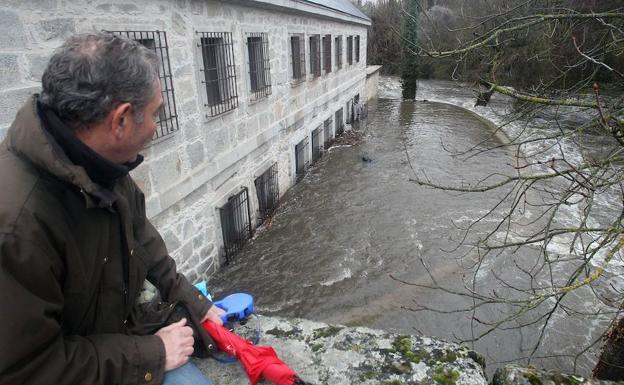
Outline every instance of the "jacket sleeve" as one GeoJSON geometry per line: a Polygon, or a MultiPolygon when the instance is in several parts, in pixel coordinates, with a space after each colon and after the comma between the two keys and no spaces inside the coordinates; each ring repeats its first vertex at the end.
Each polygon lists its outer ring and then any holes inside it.
{"type": "Polygon", "coordinates": [[[79,335],[64,335],[61,324],[63,307],[65,299],[61,283],[64,272],[61,259],[52,251],[30,240],[11,234],[0,234],[0,306],[2,313],[0,320],[0,385],[19,384],[128,384],[156,384],[162,381],[165,356],[164,347],[158,336],[132,336],[121,334],[79,335]]]}
{"type": "Polygon", "coordinates": [[[143,193],[134,185],[137,196],[136,203],[138,214],[138,219],[135,223],[134,233],[138,242],[144,250],[148,264],[148,273],[147,278],[159,291],[164,300],[170,302],[180,301],[186,305],[187,309],[196,319],[201,320],[213,304],[189,282],[183,274],[177,272],[175,261],[169,255],[164,241],[150,221],[146,218],[145,209],[145,201],[143,193]]]}

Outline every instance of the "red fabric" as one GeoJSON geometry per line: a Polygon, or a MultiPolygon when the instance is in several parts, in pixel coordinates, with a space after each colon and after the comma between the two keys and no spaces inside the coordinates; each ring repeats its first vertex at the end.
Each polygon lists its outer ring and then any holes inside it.
{"type": "Polygon", "coordinates": [[[225,328],[210,321],[205,321],[202,325],[205,330],[213,338],[219,349],[231,356],[238,358],[245,370],[252,385],[256,385],[259,380],[263,377],[267,380],[277,385],[293,385],[297,374],[278,358],[273,348],[266,346],[257,346],[231,332],[225,328]]]}

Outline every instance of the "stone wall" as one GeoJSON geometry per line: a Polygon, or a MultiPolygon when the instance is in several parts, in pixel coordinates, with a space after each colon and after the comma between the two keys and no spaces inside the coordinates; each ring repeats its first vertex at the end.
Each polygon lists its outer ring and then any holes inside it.
{"type": "Polygon", "coordinates": [[[208,276],[219,266],[222,244],[220,221],[217,210],[232,194],[248,187],[251,204],[252,224],[256,223],[256,205],[254,178],[274,163],[278,164],[280,195],[295,183],[294,145],[343,107],[357,94],[365,95],[366,61],[366,23],[337,13],[331,18],[283,9],[238,5],[225,1],[189,0],[137,2],[46,0],[0,0],[0,139],[4,136],[17,110],[30,94],[40,89],[40,78],[53,49],[73,33],[99,30],[128,31],[166,31],[179,126],[179,131],[153,142],[145,151],[146,161],[132,174],[145,194],[148,215],[162,234],[172,255],[191,280],[208,276]],[[218,117],[208,118],[202,80],[198,32],[232,32],[239,107],[218,117]],[[246,32],[268,32],[272,94],[254,102],[250,97],[246,50],[246,32]],[[312,34],[332,34],[332,72],[314,79],[309,72],[310,58],[307,37],[312,34]],[[295,85],[290,79],[289,34],[306,33],[307,81],[295,85]],[[346,61],[346,36],[361,35],[360,61],[350,66],[346,61]],[[343,35],[343,68],[335,68],[333,37],[343,35]]]}

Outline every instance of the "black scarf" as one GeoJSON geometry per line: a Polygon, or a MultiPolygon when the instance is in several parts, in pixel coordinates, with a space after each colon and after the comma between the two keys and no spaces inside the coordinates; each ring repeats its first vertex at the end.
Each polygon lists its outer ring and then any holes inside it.
{"type": "Polygon", "coordinates": [[[91,180],[101,186],[111,190],[116,180],[126,175],[143,161],[143,156],[138,155],[136,160],[132,162],[121,164],[114,163],[106,159],[94,151],[76,137],[72,129],[71,129],[59,119],[55,112],[37,102],[37,112],[44,128],[55,140],[73,164],[83,167],[91,180]]]}

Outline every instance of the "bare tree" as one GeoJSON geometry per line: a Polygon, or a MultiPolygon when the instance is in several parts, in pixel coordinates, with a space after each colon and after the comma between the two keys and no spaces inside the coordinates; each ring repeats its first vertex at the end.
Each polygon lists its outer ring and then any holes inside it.
{"type": "MultiPolygon", "coordinates": [[[[537,332],[524,358],[531,360],[544,353],[544,336],[557,316],[582,315],[612,326],[606,337],[607,342],[593,374],[599,378],[620,380],[624,378],[624,322],[619,321],[624,295],[613,283],[613,277],[624,262],[624,77],[624,9],[618,1],[549,1],[545,0],[473,2],[482,7],[479,14],[468,14],[465,1],[441,1],[419,16],[421,23],[420,40],[403,42],[413,51],[434,65],[439,58],[453,64],[452,78],[473,82],[477,105],[487,106],[491,99],[504,96],[513,100],[513,108],[498,129],[510,136],[505,146],[515,153],[515,166],[506,174],[494,174],[466,185],[455,185],[427,178],[426,170],[414,170],[413,182],[423,186],[460,194],[478,194],[499,189],[503,196],[494,207],[462,230],[464,235],[457,241],[459,245],[470,246],[464,254],[464,263],[470,262],[462,290],[452,289],[438,284],[433,273],[429,283],[401,282],[466,298],[467,308],[449,310],[420,305],[409,308],[414,311],[465,312],[471,314],[473,334],[464,340],[475,341],[497,330],[531,328],[537,332]],[[500,272],[489,271],[490,260],[513,258],[512,271],[500,272]],[[503,309],[498,317],[482,318],[479,311],[493,306],[503,309]],[[496,288],[480,286],[478,280],[486,272],[497,282],[496,288]],[[590,308],[569,298],[576,295],[591,299],[598,306],[590,308]],[[476,240],[468,236],[476,228],[492,225],[476,240]],[[445,26],[440,15],[448,15],[445,26]]],[[[591,348],[601,342],[601,335],[586,346],[573,346],[567,353],[574,363],[591,348]]],[[[484,143],[454,154],[468,158],[480,155],[489,150],[484,143]]]]}

